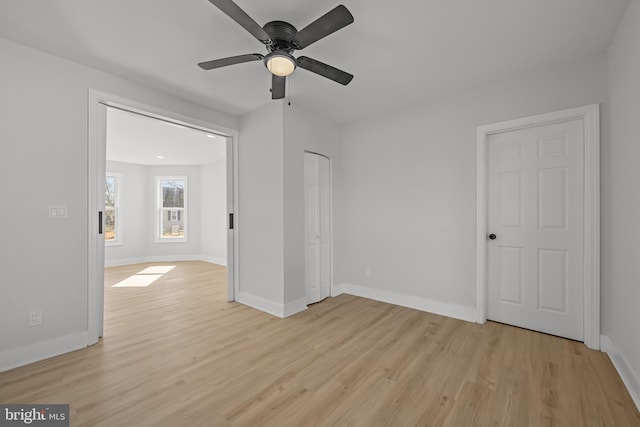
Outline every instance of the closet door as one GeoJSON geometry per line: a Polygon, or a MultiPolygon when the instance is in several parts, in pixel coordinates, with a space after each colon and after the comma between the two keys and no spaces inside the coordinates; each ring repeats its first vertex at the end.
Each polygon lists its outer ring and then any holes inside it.
{"type": "Polygon", "coordinates": [[[331,270],[331,246],[330,242],[331,226],[330,208],[331,204],[330,177],[330,160],[324,156],[312,153],[305,153],[305,260],[307,303],[311,304],[330,296],[331,270]]]}

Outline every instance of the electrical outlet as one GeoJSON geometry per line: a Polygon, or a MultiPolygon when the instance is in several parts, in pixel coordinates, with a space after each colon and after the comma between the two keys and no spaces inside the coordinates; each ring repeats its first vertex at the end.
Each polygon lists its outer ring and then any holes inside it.
{"type": "Polygon", "coordinates": [[[368,267],[367,266],[364,270],[364,273],[365,277],[370,278],[372,276],[371,269],[368,267]]]}
{"type": "Polygon", "coordinates": [[[37,309],[33,309],[29,310],[29,326],[33,327],[34,326],[42,324],[43,320],[43,315],[42,308],[35,308],[37,309]]]}

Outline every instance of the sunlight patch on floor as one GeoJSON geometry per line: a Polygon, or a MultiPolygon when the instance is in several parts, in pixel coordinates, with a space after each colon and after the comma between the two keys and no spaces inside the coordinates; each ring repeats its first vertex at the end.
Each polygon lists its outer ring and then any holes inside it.
{"type": "Polygon", "coordinates": [[[176,266],[150,266],[139,272],[137,274],[141,275],[148,274],[165,274],[172,270],[176,266]]]}
{"type": "Polygon", "coordinates": [[[133,275],[118,283],[112,286],[115,287],[146,287],[150,285],[157,280],[162,277],[161,273],[156,275],[133,275]]]}
{"type": "Polygon", "coordinates": [[[165,274],[172,270],[176,266],[151,266],[115,284],[111,287],[146,287],[152,284],[159,279],[165,274]]]}

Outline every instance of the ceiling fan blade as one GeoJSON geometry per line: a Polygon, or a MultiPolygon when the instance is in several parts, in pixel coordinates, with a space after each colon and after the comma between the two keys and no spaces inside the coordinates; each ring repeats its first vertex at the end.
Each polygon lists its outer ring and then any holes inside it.
{"type": "Polygon", "coordinates": [[[342,28],[354,22],[354,18],[347,8],[343,5],[339,5],[298,32],[294,35],[293,40],[297,49],[302,49],[342,28]]]}
{"type": "Polygon", "coordinates": [[[297,62],[299,67],[315,73],[344,85],[346,85],[350,83],[354,76],[341,70],[308,57],[302,56],[297,59],[297,62]]]}
{"type": "Polygon", "coordinates": [[[272,99],[276,100],[277,99],[283,99],[285,96],[285,92],[286,76],[279,76],[272,74],[272,86],[271,90],[272,94],[272,99]]]}
{"type": "Polygon", "coordinates": [[[262,43],[266,44],[270,42],[270,36],[265,32],[263,28],[259,25],[245,12],[235,3],[231,0],[208,0],[214,5],[244,28],[262,43]]]}
{"type": "Polygon", "coordinates": [[[205,70],[209,70],[223,67],[227,66],[247,62],[263,60],[264,56],[260,54],[245,54],[247,55],[242,55],[213,60],[199,63],[198,66],[205,70]]]}

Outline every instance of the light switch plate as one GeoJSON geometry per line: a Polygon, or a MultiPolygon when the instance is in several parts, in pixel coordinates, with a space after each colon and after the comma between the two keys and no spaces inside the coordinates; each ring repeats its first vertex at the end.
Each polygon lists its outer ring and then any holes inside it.
{"type": "Polygon", "coordinates": [[[67,218],[68,210],[66,205],[50,205],[49,208],[48,213],[48,217],[51,219],[65,219],[67,218]]]}

